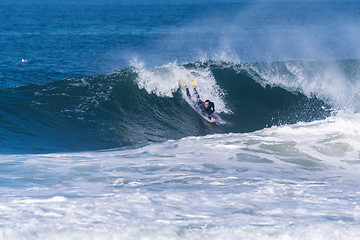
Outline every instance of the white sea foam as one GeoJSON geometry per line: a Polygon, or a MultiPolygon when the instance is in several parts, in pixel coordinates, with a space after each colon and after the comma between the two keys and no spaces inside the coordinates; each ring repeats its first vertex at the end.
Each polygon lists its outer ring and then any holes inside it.
{"type": "Polygon", "coordinates": [[[306,239],[327,240],[350,239],[358,239],[360,236],[360,228],[339,223],[322,223],[309,226],[292,226],[288,228],[280,228],[274,229],[273,227],[265,226],[233,227],[214,227],[192,228],[170,227],[132,227],[112,229],[94,229],[90,231],[80,229],[76,229],[62,230],[64,229],[52,230],[42,229],[36,233],[30,231],[26,234],[17,232],[12,229],[8,229],[0,234],[0,239],[24,239],[29,240],[36,239],[40,240],[45,239],[61,239],[63,240],[74,239],[139,239],[143,240],[152,239],[168,240],[183,239],[195,240],[206,239],[246,239],[285,240],[290,239],[299,240],[306,239]]]}
{"type": "Polygon", "coordinates": [[[60,154],[26,155],[1,155],[0,218],[0,239],[210,239],[357,239],[360,235],[360,192],[358,188],[360,164],[360,115],[340,115],[323,120],[270,128],[252,133],[240,134],[223,134],[184,138],[134,149],[60,154]]]}
{"type": "MultiPolygon", "coordinates": [[[[202,68],[198,67],[190,68],[185,68],[184,66],[180,66],[175,63],[172,63],[158,67],[147,69],[142,62],[135,59],[132,61],[132,65],[135,69],[138,75],[137,83],[139,87],[146,90],[150,94],[155,94],[160,97],[173,97],[173,94],[181,87],[181,83],[184,83],[192,89],[192,81],[196,81],[197,90],[202,100],[211,99],[216,105],[216,110],[219,112],[224,112],[229,113],[230,111],[226,106],[224,99],[224,93],[216,83],[216,81],[211,72],[208,68],[202,68]]],[[[184,86],[182,89],[182,93],[185,99],[187,99],[184,86]]]]}

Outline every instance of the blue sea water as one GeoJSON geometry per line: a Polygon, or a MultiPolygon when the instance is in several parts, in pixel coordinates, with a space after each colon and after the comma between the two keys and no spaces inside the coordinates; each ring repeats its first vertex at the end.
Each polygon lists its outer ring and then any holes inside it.
{"type": "Polygon", "coordinates": [[[18,0],[0,2],[0,239],[355,239],[360,238],[360,199],[359,194],[360,130],[360,3],[353,1],[186,1],[66,1],[18,0]],[[201,116],[187,96],[181,82],[188,84],[192,95],[192,81],[196,82],[197,90],[203,100],[210,98],[223,121],[219,124],[210,123],[201,116]]]}

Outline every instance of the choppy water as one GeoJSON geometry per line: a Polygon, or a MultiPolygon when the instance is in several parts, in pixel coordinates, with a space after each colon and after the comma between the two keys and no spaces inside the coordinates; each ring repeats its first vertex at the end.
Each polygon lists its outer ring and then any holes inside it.
{"type": "Polygon", "coordinates": [[[45,3],[37,0],[31,4],[18,1],[0,3],[0,49],[3,54],[0,65],[0,239],[356,239],[360,237],[359,210],[360,119],[359,112],[360,75],[359,48],[359,4],[355,2],[287,3],[273,3],[244,1],[236,3],[193,3],[182,1],[169,3],[119,2],[111,1],[99,3],[45,3]],[[196,81],[199,94],[204,99],[211,99],[224,123],[219,125],[207,122],[193,109],[180,82],[190,85],[192,80],[196,81]]]}

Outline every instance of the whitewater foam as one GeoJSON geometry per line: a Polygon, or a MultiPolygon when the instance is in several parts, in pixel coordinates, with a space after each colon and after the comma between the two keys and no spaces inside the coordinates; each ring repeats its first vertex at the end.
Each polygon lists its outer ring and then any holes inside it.
{"type": "Polygon", "coordinates": [[[348,115],[344,114],[313,122],[267,128],[253,133],[235,134],[218,134],[199,137],[188,137],[133,149],[125,149],[91,152],[31,155],[1,155],[1,177],[0,220],[1,238],[38,239],[54,238],[71,239],[105,238],[150,239],[220,239],[304,239],[348,239],[359,237],[360,204],[358,180],[360,149],[359,115],[348,115]]]}
{"type": "MultiPolygon", "coordinates": [[[[203,101],[210,98],[216,105],[216,111],[228,113],[231,111],[226,106],[224,99],[224,92],[217,84],[215,79],[212,74],[210,69],[206,67],[207,68],[196,66],[188,68],[184,66],[180,66],[175,63],[171,63],[162,66],[149,69],[146,68],[143,63],[135,59],[132,61],[132,65],[138,75],[137,81],[139,88],[145,89],[149,94],[153,93],[160,97],[173,97],[173,95],[181,86],[181,82],[191,87],[193,85],[191,81],[196,81],[197,90],[203,101]]],[[[182,91],[184,98],[187,99],[184,87],[182,91]]]]}

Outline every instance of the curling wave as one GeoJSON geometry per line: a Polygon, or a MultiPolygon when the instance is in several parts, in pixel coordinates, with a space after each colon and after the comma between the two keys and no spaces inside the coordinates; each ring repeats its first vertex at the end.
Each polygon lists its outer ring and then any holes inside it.
{"type": "Polygon", "coordinates": [[[118,147],[126,147],[188,136],[195,136],[215,133],[250,132],[275,125],[290,124],[302,121],[311,121],[328,117],[332,114],[331,103],[315,94],[308,94],[297,88],[269,81],[259,70],[260,64],[233,64],[221,62],[207,62],[182,65],[171,64],[153,69],[148,69],[139,65],[122,69],[111,74],[70,79],[0,90],[0,153],[22,153],[97,150],[118,147]],[[207,122],[189,105],[183,88],[179,82],[184,81],[190,84],[192,80],[197,81],[199,93],[203,99],[208,98],[215,102],[216,109],[227,124],[213,125],[207,122]]]}

